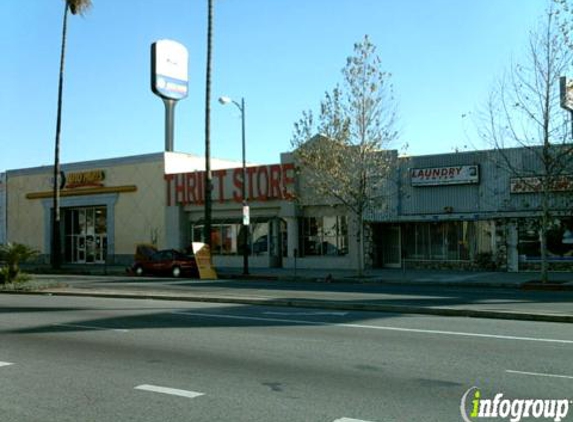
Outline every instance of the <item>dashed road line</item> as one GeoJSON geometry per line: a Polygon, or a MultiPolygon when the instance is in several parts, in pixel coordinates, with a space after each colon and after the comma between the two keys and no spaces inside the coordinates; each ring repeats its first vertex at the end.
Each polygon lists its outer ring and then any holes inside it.
{"type": "Polygon", "coordinates": [[[360,419],[356,419],[344,417],[337,419],[332,422],[371,422],[373,421],[368,421],[360,419]]]}
{"type": "Polygon", "coordinates": [[[137,386],[133,389],[165,394],[172,395],[189,398],[193,398],[201,396],[205,394],[205,393],[198,392],[186,390],[172,388],[146,384],[137,386]]]}
{"type": "Polygon", "coordinates": [[[569,379],[573,379],[573,376],[567,375],[552,374],[544,373],[529,372],[512,370],[507,370],[504,372],[508,373],[522,375],[532,376],[543,377],[558,378],[569,379]]]}
{"type": "Polygon", "coordinates": [[[13,363],[7,362],[0,362],[0,367],[8,366],[13,365],[13,363]]]}

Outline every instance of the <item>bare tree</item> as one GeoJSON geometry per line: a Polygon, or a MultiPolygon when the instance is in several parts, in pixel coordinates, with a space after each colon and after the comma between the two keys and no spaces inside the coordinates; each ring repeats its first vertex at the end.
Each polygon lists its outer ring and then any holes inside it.
{"type": "Polygon", "coordinates": [[[59,268],[61,264],[60,206],[60,186],[59,182],[60,170],[60,143],[61,123],[63,96],[64,66],[65,60],[65,53],[67,37],[67,21],[68,13],[83,15],[91,6],[91,0],[65,0],[62,30],[61,51],[59,77],[57,107],[56,135],[55,140],[55,152],[53,176],[54,181],[53,196],[52,236],[50,259],[53,268],[59,268]]]}
{"type": "Polygon", "coordinates": [[[396,121],[397,110],[390,74],[382,70],[380,57],[376,53],[375,46],[366,35],[363,40],[354,45],[354,54],[348,58],[343,71],[343,84],[326,93],[321,104],[316,123],[312,111],[303,112],[302,118],[295,124],[292,142],[295,159],[301,172],[305,189],[309,194],[301,199],[302,205],[308,204],[311,197],[329,201],[333,205],[341,205],[356,217],[357,227],[356,238],[358,249],[358,274],[363,275],[364,235],[364,216],[369,209],[380,204],[387,196],[384,190],[390,169],[389,155],[383,150],[397,138],[396,121]]]}
{"type": "Polygon", "coordinates": [[[553,219],[553,210],[558,202],[564,200],[564,193],[559,189],[571,169],[571,161],[573,150],[568,131],[568,114],[560,107],[560,77],[565,75],[571,64],[572,55],[556,19],[557,10],[551,5],[537,28],[530,32],[528,45],[524,56],[520,63],[513,64],[492,91],[478,124],[478,132],[481,138],[494,148],[495,153],[491,157],[529,192],[539,195],[540,203],[537,212],[539,219],[541,255],[541,274],[543,283],[548,280],[547,234],[553,219]],[[522,147],[533,159],[526,165],[515,158],[509,147],[522,147]]]}

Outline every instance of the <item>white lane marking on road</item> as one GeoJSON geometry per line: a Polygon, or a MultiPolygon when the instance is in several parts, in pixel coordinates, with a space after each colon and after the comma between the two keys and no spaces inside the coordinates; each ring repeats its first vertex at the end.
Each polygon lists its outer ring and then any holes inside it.
{"type": "Polygon", "coordinates": [[[332,422],[370,422],[368,421],[367,421],[359,419],[356,419],[344,417],[342,418],[336,419],[336,420],[332,422]]]}
{"type": "Polygon", "coordinates": [[[346,323],[337,323],[291,319],[272,318],[230,315],[195,312],[181,311],[174,311],[173,314],[185,315],[212,318],[274,322],[295,324],[308,325],[333,326],[353,328],[370,329],[389,331],[444,335],[497,339],[505,340],[526,341],[565,344],[573,344],[573,340],[550,339],[501,335],[447,331],[423,329],[417,329],[370,325],[346,323]]]}
{"type": "Polygon", "coordinates": [[[349,312],[330,312],[326,311],[320,312],[321,311],[315,312],[279,312],[269,311],[267,312],[263,312],[263,314],[267,315],[290,316],[346,316],[349,312]]]}
{"type": "Polygon", "coordinates": [[[13,365],[13,363],[5,362],[0,362],[0,367],[9,366],[9,365],[13,365]]]}
{"type": "Polygon", "coordinates": [[[126,329],[120,329],[110,328],[98,326],[83,325],[75,324],[52,324],[55,326],[66,327],[71,328],[75,328],[90,329],[94,330],[111,331],[125,333],[130,331],[126,329]]]}
{"type": "Polygon", "coordinates": [[[172,388],[153,385],[144,384],[134,387],[134,389],[153,392],[184,397],[189,398],[193,398],[204,395],[204,393],[186,390],[172,388]]]}
{"type": "Polygon", "coordinates": [[[552,374],[542,373],[530,372],[520,371],[510,370],[506,370],[505,372],[513,374],[524,375],[542,377],[560,378],[569,379],[573,379],[573,376],[567,375],[552,374]]]}

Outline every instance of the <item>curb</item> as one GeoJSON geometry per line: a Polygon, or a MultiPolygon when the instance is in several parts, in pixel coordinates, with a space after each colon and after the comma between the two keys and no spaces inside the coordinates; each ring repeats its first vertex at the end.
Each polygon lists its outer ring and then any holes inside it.
{"type": "Polygon", "coordinates": [[[520,287],[521,290],[532,291],[573,291],[573,285],[569,284],[553,283],[542,284],[538,283],[531,283],[525,282],[520,287]]]}
{"type": "MultiPolygon", "coordinates": [[[[522,282],[517,283],[499,282],[464,282],[436,281],[400,280],[392,279],[370,278],[361,279],[352,277],[346,277],[332,278],[327,281],[322,277],[300,276],[277,276],[267,275],[247,276],[236,274],[220,274],[218,279],[240,281],[273,281],[290,282],[294,283],[298,282],[328,284],[359,284],[363,285],[374,284],[390,285],[439,287],[482,288],[491,288],[518,289],[522,288],[522,282]]],[[[573,291],[573,286],[566,286],[571,288],[573,291]]]]}
{"type": "Polygon", "coordinates": [[[478,310],[470,309],[436,308],[396,305],[386,305],[363,303],[334,302],[326,300],[294,299],[263,299],[240,297],[206,296],[178,296],[167,294],[149,293],[131,293],[107,292],[103,291],[55,290],[46,289],[41,291],[12,291],[0,292],[5,294],[61,296],[68,297],[92,297],[126,299],[181,301],[212,303],[243,304],[262,306],[290,307],[301,308],[314,308],[336,310],[382,312],[426,315],[496,319],[546,322],[573,323],[573,315],[553,314],[537,314],[507,311],[478,310]]]}
{"type": "Polygon", "coordinates": [[[457,288],[485,288],[523,290],[548,291],[573,291],[573,284],[569,283],[555,283],[541,284],[526,282],[479,282],[471,281],[467,282],[459,281],[441,281],[437,280],[429,281],[387,279],[373,278],[358,279],[351,277],[334,278],[328,281],[320,277],[301,276],[296,278],[292,276],[275,276],[267,275],[247,276],[235,274],[222,274],[219,279],[242,281],[262,281],[301,282],[328,284],[373,284],[390,285],[413,286],[439,287],[446,288],[450,287],[457,288]]]}

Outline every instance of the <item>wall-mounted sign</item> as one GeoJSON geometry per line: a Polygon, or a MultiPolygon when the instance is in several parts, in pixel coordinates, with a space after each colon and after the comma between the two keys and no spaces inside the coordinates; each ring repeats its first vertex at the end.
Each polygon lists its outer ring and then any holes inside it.
{"type": "Polygon", "coordinates": [[[411,181],[412,186],[433,186],[446,185],[469,184],[479,184],[479,165],[470,165],[468,166],[456,166],[429,168],[415,169],[410,169],[411,181]]]}
{"type": "Polygon", "coordinates": [[[159,40],[151,45],[151,88],[154,93],[164,98],[178,100],[185,98],[188,92],[188,52],[185,46],[175,41],[169,40],[159,40]]]}
{"type": "MultiPolygon", "coordinates": [[[[522,178],[512,178],[510,181],[510,193],[535,193],[542,192],[543,188],[543,177],[524,177],[522,178]]],[[[555,178],[550,184],[549,191],[554,192],[560,192],[573,191],[573,175],[563,175],[555,178]]]]}
{"type": "Polygon", "coordinates": [[[78,172],[70,173],[64,173],[64,178],[63,185],[65,189],[71,189],[87,187],[100,187],[104,186],[103,182],[105,179],[105,174],[104,170],[93,170],[91,171],[78,172]]]}
{"type": "MultiPolygon", "coordinates": [[[[290,200],[294,198],[295,169],[292,163],[259,166],[246,168],[246,192],[248,201],[290,200]]],[[[167,205],[199,205],[204,203],[204,185],[205,175],[203,171],[189,173],[169,174],[165,175],[167,186],[167,205]]],[[[232,200],[237,203],[242,203],[243,172],[241,167],[230,169],[214,170],[212,180],[212,199],[221,203],[232,200]]]]}

